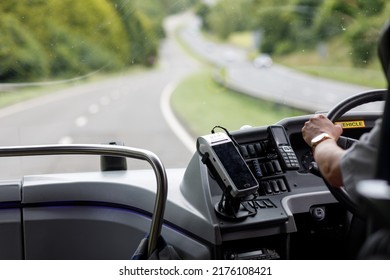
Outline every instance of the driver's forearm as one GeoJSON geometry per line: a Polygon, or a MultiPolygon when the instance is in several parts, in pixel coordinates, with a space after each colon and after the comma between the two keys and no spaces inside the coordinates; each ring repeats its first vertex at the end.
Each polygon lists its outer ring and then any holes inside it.
{"type": "Polygon", "coordinates": [[[331,139],[329,139],[320,143],[315,149],[314,154],[314,158],[325,180],[327,180],[331,186],[338,187],[343,185],[343,183],[340,165],[341,159],[345,151],[339,147],[335,141],[331,139]]]}

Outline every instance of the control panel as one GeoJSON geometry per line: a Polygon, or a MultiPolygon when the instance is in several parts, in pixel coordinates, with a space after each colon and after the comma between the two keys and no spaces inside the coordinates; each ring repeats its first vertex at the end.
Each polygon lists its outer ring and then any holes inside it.
{"type": "Polygon", "coordinates": [[[268,137],[259,141],[242,144],[240,144],[240,152],[252,172],[259,183],[259,187],[258,191],[259,195],[272,195],[289,192],[290,188],[284,174],[289,170],[298,170],[300,166],[296,155],[292,148],[283,126],[270,126],[268,129],[268,137]]]}

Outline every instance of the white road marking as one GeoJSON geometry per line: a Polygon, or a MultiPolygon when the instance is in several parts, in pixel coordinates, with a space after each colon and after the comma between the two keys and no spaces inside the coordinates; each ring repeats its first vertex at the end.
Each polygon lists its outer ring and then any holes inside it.
{"type": "Polygon", "coordinates": [[[118,100],[121,96],[120,92],[116,91],[114,93],[113,91],[110,95],[113,100],[118,100]]]}
{"type": "Polygon", "coordinates": [[[102,96],[104,97],[101,97],[99,101],[101,105],[106,106],[110,104],[111,103],[111,99],[107,96],[102,96]]]}
{"type": "Polygon", "coordinates": [[[65,136],[61,138],[58,142],[58,144],[72,144],[73,142],[73,138],[72,138],[69,136],[65,136]]]}
{"type": "Polygon", "coordinates": [[[88,108],[88,112],[91,114],[95,114],[99,112],[100,110],[100,108],[98,104],[91,104],[88,108]]]}
{"type": "Polygon", "coordinates": [[[88,119],[84,116],[79,116],[81,117],[78,117],[75,121],[76,126],[79,127],[83,127],[88,123],[88,119]]]}
{"type": "Polygon", "coordinates": [[[160,103],[160,107],[163,115],[166,121],[172,130],[176,135],[188,149],[190,152],[194,153],[196,150],[196,142],[193,136],[188,133],[186,129],[182,126],[173,113],[171,109],[170,102],[170,98],[173,92],[177,85],[178,84],[174,82],[167,85],[164,89],[161,96],[160,103]]]}

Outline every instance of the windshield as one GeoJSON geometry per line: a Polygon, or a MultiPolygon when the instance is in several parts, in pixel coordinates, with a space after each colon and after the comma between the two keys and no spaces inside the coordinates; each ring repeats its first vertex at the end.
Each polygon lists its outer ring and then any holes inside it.
{"type": "MultiPolygon", "coordinates": [[[[244,126],[270,125],[286,117],[328,110],[344,98],[366,90],[387,87],[377,55],[377,41],[382,27],[390,13],[390,2],[383,0],[362,1],[319,0],[115,0],[20,0],[0,2],[0,146],[56,144],[101,143],[116,143],[150,150],[158,155],[167,168],[185,167],[195,150],[195,138],[209,132],[217,124],[229,130],[236,130],[244,126]]],[[[99,160],[93,157],[77,157],[67,156],[47,158],[0,158],[1,177],[11,177],[27,174],[99,170],[99,160]]],[[[369,110],[382,110],[382,104],[373,104],[360,109],[369,110]]],[[[132,168],[144,168],[143,164],[129,163],[132,168]]]]}

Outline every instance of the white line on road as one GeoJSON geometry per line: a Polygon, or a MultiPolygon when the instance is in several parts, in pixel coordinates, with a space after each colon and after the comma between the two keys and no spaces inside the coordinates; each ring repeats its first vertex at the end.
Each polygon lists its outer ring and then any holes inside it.
{"type": "Polygon", "coordinates": [[[110,95],[113,100],[118,100],[121,96],[120,92],[114,91],[116,92],[112,92],[111,95],[110,95]]]}
{"type": "Polygon", "coordinates": [[[79,116],[81,117],[78,117],[75,121],[76,126],[79,127],[83,127],[88,123],[88,119],[84,116],[79,116]]]}
{"type": "Polygon", "coordinates": [[[88,112],[91,114],[95,114],[99,112],[100,108],[98,104],[91,104],[88,108],[88,112]]]}
{"type": "Polygon", "coordinates": [[[73,142],[73,138],[72,138],[69,136],[65,136],[61,138],[60,139],[58,142],[60,144],[72,144],[73,142]]]}
{"type": "Polygon", "coordinates": [[[102,96],[99,101],[102,106],[107,106],[111,103],[111,99],[107,96],[102,96]]]}
{"type": "Polygon", "coordinates": [[[189,134],[186,129],[185,130],[173,113],[171,109],[170,102],[170,98],[173,92],[177,85],[174,81],[165,87],[162,93],[160,101],[160,105],[162,113],[166,121],[176,135],[189,150],[189,151],[193,153],[196,151],[195,146],[195,141],[194,137],[189,134]]]}

